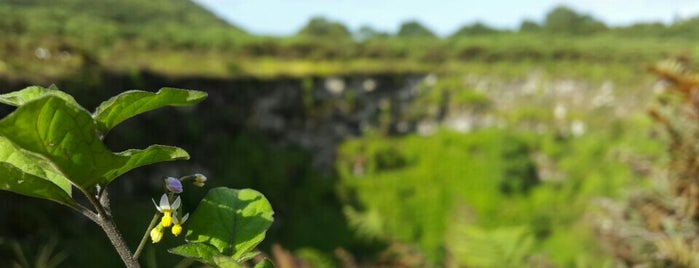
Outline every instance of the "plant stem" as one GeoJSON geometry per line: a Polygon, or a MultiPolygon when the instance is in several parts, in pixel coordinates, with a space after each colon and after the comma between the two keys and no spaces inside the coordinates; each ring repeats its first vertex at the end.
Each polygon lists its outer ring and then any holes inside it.
{"type": "Polygon", "coordinates": [[[109,216],[100,213],[99,218],[99,224],[109,238],[111,242],[117,251],[127,268],[140,268],[140,264],[132,256],[129,249],[120,233],[118,231],[113,221],[109,216]]]}
{"type": "Polygon", "coordinates": [[[98,224],[99,224],[98,217],[96,213],[92,211],[80,204],[76,204],[74,205],[70,205],[69,207],[80,213],[94,222],[98,224]]]}
{"type": "Polygon", "coordinates": [[[136,250],[133,255],[133,259],[136,260],[138,259],[148,239],[150,232],[157,222],[159,218],[160,214],[159,213],[155,213],[142,238],[136,250]]]}
{"type": "MultiPolygon", "coordinates": [[[[105,199],[102,203],[97,199],[101,197],[96,197],[85,191],[83,191],[86,197],[95,208],[97,212],[96,222],[103,230],[118,253],[127,268],[140,268],[140,264],[133,258],[127,245],[117,228],[110,214],[106,213],[109,209],[109,201],[105,199]]],[[[107,189],[103,189],[103,194],[107,189]]]]}

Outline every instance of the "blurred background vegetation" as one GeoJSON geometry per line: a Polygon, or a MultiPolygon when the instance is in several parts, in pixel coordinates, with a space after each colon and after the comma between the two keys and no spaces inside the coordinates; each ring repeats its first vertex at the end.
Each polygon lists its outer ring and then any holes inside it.
{"type": "MultiPolygon", "coordinates": [[[[168,86],[209,91],[209,99],[195,108],[158,110],[115,129],[105,141],[115,151],[156,143],[180,146],[191,152],[193,160],[130,172],[112,188],[117,221],[129,243],[135,247],[154,210],[149,199],[158,196],[160,176],[178,176],[195,172],[207,174],[213,186],[252,187],[267,195],[275,210],[275,222],[260,250],[273,257],[280,267],[622,267],[643,264],[653,267],[697,267],[695,215],[686,216],[661,204],[672,203],[672,190],[659,193],[658,178],[690,176],[694,170],[676,163],[678,149],[666,151],[667,144],[678,144],[645,112],[657,102],[683,108],[684,103],[662,94],[664,86],[645,67],[667,58],[679,57],[683,69],[671,64],[660,74],[686,76],[699,39],[699,16],[670,23],[643,23],[612,27],[591,16],[561,5],[549,11],[542,22],[523,20],[518,30],[501,30],[478,22],[464,26],[450,36],[438,36],[418,21],[405,21],[394,34],[367,27],[353,30],[330,18],[314,17],[294,35],[282,37],[254,35],[227,23],[191,1],[181,0],[1,0],[0,5],[0,89],[4,93],[32,85],[56,85],[92,109],[109,96],[128,89],[154,90],[168,86]],[[629,232],[652,226],[656,232],[629,232]],[[649,217],[656,225],[639,224],[649,217]]],[[[118,257],[98,228],[66,208],[4,192],[0,196],[0,267],[118,267],[118,257]]],[[[164,251],[175,241],[147,246],[141,262],[147,267],[188,266],[164,251]]],[[[193,208],[206,190],[193,189],[183,196],[185,207],[193,208]]],[[[672,128],[694,127],[695,119],[679,117],[672,128]]],[[[673,118],[687,109],[668,110],[662,118],[673,118]]],[[[695,159],[689,153],[679,159],[695,159]]]]}

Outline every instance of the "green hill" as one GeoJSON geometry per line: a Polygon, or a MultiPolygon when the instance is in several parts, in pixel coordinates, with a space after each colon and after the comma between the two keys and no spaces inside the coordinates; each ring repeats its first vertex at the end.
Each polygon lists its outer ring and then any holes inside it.
{"type": "Polygon", "coordinates": [[[73,76],[87,68],[93,68],[97,65],[116,70],[143,69],[151,68],[152,63],[139,61],[135,59],[150,59],[154,55],[164,56],[162,52],[169,50],[191,51],[229,48],[234,41],[247,35],[244,31],[227,23],[192,1],[186,0],[154,0],[150,1],[130,0],[103,0],[99,1],[79,0],[0,0],[0,65],[0,75],[12,79],[49,82],[53,80],[73,76]]]}
{"type": "Polygon", "coordinates": [[[153,72],[170,76],[247,77],[264,77],[382,73],[429,72],[437,73],[460,72],[467,64],[522,63],[535,62],[539,64],[566,62],[597,64],[621,63],[638,66],[680,53],[694,56],[695,30],[699,18],[681,21],[671,25],[639,24],[618,28],[608,27],[592,17],[561,7],[552,10],[541,25],[530,21],[520,31],[503,31],[476,24],[467,26],[449,38],[421,37],[407,34],[409,28],[430,30],[416,22],[405,22],[402,32],[391,34],[366,29],[353,33],[340,23],[324,18],[314,18],[294,36],[284,37],[255,36],[229,24],[190,0],[100,0],[0,0],[0,77],[42,84],[83,75],[96,69],[122,73],[153,72]],[[562,21],[588,21],[589,29],[562,21]]]}
{"type": "Polygon", "coordinates": [[[194,30],[225,29],[237,32],[242,32],[191,1],[185,0],[153,0],[149,1],[131,0],[110,0],[96,1],[74,0],[5,0],[0,7],[3,19],[0,30],[4,35],[11,34],[53,35],[62,36],[78,36],[81,29],[99,28],[110,29],[123,37],[143,36],[158,28],[177,27],[194,30]]]}

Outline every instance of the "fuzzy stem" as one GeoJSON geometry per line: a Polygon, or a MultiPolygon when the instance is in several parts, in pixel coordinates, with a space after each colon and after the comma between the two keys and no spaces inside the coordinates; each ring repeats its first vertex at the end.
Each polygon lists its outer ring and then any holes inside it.
{"type": "Polygon", "coordinates": [[[92,211],[80,204],[78,204],[69,206],[71,208],[75,210],[91,220],[96,223],[99,224],[99,222],[98,217],[96,213],[92,211]]]}
{"type": "Polygon", "coordinates": [[[104,231],[117,251],[127,268],[140,268],[140,264],[132,256],[129,249],[120,233],[118,231],[113,221],[109,216],[101,214],[99,217],[99,225],[104,231]]]}
{"type": "MultiPolygon", "coordinates": [[[[100,200],[102,196],[94,196],[84,190],[83,193],[89,201],[95,208],[97,212],[96,223],[102,228],[124,263],[127,268],[140,268],[140,264],[133,258],[125,241],[119,232],[110,214],[107,213],[110,205],[108,199],[100,200]]],[[[100,195],[107,191],[103,189],[100,195]]]]}

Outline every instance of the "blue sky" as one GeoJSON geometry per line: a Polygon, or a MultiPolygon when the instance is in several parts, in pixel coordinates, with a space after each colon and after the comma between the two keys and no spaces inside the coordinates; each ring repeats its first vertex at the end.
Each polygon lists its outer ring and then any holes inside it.
{"type": "Polygon", "coordinates": [[[667,23],[699,14],[699,1],[693,0],[582,0],[572,1],[550,0],[488,0],[484,1],[434,0],[424,1],[410,0],[194,0],[228,21],[252,33],[270,35],[289,35],[295,33],[314,16],[322,16],[342,23],[352,30],[356,30],[364,24],[383,31],[396,32],[403,21],[410,20],[417,20],[438,34],[444,36],[452,33],[462,26],[476,22],[483,22],[493,27],[509,29],[517,29],[522,19],[530,19],[541,23],[546,13],[556,6],[562,4],[572,8],[581,13],[588,14],[604,21],[610,25],[626,25],[641,21],[658,21],[667,23]]]}

